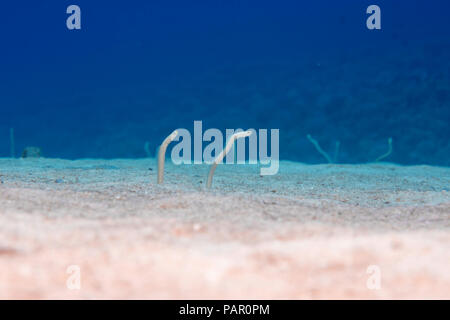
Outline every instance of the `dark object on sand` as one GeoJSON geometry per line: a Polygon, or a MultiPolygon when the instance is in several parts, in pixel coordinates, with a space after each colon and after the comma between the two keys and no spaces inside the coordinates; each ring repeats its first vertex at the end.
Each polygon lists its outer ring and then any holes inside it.
{"type": "Polygon", "coordinates": [[[38,147],[27,147],[23,150],[22,154],[22,158],[37,158],[41,157],[42,153],[40,148],[38,147]]]}

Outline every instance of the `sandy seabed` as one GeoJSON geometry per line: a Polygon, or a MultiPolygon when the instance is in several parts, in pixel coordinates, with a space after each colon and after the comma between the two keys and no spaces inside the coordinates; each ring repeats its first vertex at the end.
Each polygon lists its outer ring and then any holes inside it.
{"type": "Polygon", "coordinates": [[[363,299],[450,298],[450,169],[426,166],[404,167],[390,164],[340,165],[309,165],[284,161],[280,163],[280,172],[274,176],[260,176],[258,165],[220,165],[216,171],[212,190],[206,191],[204,186],[208,169],[207,165],[189,165],[175,166],[167,162],[164,185],[156,185],[156,159],[113,160],[0,159],[0,299],[133,299],[363,299]]]}

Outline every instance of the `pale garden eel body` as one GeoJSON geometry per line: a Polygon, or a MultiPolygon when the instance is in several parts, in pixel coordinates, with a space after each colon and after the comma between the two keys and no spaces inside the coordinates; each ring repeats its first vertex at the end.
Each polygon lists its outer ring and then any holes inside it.
{"type": "Polygon", "coordinates": [[[388,150],[387,152],[376,159],[375,162],[378,162],[387,157],[392,153],[392,138],[390,138],[392,137],[388,138],[388,150]]]}
{"type": "Polygon", "coordinates": [[[328,163],[332,163],[333,162],[329,155],[321,148],[319,144],[316,140],[312,138],[310,134],[308,134],[307,137],[308,140],[313,144],[316,149],[328,162],[328,163]]]}
{"type": "Polygon", "coordinates": [[[250,130],[242,132],[238,132],[232,135],[229,139],[225,147],[216,158],[211,166],[208,176],[206,186],[208,189],[211,188],[213,176],[216,168],[218,164],[222,162],[223,159],[233,146],[236,139],[243,138],[250,136],[253,133],[250,130]]]}
{"type": "Polygon", "coordinates": [[[176,137],[178,134],[178,130],[174,130],[167,138],[166,137],[160,146],[158,152],[157,174],[157,183],[160,184],[163,182],[164,172],[165,155],[167,147],[176,137]]]}

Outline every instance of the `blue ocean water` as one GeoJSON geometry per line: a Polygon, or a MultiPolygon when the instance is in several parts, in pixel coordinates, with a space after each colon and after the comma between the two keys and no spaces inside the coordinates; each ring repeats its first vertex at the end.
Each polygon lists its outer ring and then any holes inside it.
{"type": "Polygon", "coordinates": [[[143,147],[147,141],[154,149],[173,129],[180,127],[192,130],[194,120],[203,120],[203,128],[255,128],[280,129],[280,158],[317,164],[325,161],[306,137],[309,133],[326,151],[333,153],[337,141],[341,142],[338,163],[363,163],[374,160],[387,151],[389,137],[393,138],[393,153],[384,160],[402,164],[424,164],[450,166],[450,2],[446,0],[387,0],[331,1],[265,0],[127,1],[49,0],[43,1],[9,1],[1,4],[0,13],[0,157],[10,157],[10,128],[14,129],[16,156],[27,146],[39,146],[45,157],[70,158],[138,158],[147,156],[143,147]],[[373,3],[381,7],[381,30],[370,30],[366,27],[367,7],[373,3]],[[81,30],[68,30],[66,8],[74,3],[81,8],[81,30]]]}

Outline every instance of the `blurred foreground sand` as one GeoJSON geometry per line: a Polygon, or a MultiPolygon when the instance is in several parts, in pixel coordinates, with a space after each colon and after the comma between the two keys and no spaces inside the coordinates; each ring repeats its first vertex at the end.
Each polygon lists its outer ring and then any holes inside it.
{"type": "Polygon", "coordinates": [[[207,165],[177,166],[166,163],[165,185],[157,186],[155,159],[135,160],[108,160],[0,159],[0,298],[49,299],[147,298],[154,299],[250,299],[401,298],[450,298],[450,169],[424,166],[404,167],[388,164],[346,165],[307,165],[291,162],[281,162],[279,175],[260,177],[257,166],[223,165],[216,170],[212,191],[204,191],[207,165]],[[73,291],[67,288],[68,266],[79,266],[81,274],[81,288],[73,291]],[[380,290],[372,290],[367,287],[367,267],[376,265],[380,272],[380,290]]]}

